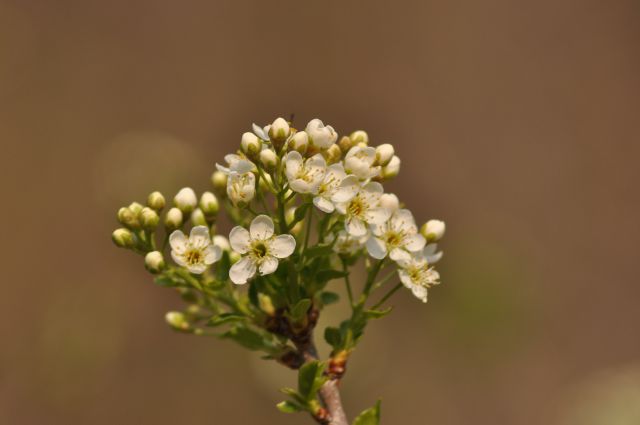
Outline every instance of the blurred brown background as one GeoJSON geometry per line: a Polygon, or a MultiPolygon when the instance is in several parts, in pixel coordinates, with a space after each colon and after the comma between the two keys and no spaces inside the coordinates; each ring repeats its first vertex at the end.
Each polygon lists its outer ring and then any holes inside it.
{"type": "Polygon", "coordinates": [[[228,343],[172,333],[163,322],[164,312],[182,305],[172,292],[154,286],[138,258],[114,247],[110,239],[116,209],[156,189],[170,195],[186,184],[204,191],[215,162],[234,147],[253,121],[263,124],[294,112],[298,126],[317,116],[343,133],[364,127],[374,143],[393,142],[404,163],[399,177],[390,186],[422,220],[440,217],[448,222],[441,286],[432,291],[426,307],[403,291],[390,318],[373,325],[342,386],[350,416],[382,398],[384,424],[626,425],[640,423],[640,356],[638,286],[640,111],[640,4],[636,1],[228,1],[0,1],[0,142],[2,146],[2,283],[0,333],[0,424],[310,424],[308,417],[280,415],[272,405],[283,398],[276,389],[291,383],[294,375],[228,343]]]}

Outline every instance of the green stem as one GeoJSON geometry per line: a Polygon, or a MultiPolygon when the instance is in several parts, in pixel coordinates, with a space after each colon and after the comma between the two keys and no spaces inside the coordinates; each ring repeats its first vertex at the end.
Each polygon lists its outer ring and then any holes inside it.
{"type": "Polygon", "coordinates": [[[354,308],[353,295],[352,287],[351,286],[348,272],[348,268],[346,262],[343,258],[341,258],[343,269],[345,273],[344,279],[345,281],[348,296],[351,307],[354,308]]]}
{"type": "Polygon", "coordinates": [[[389,291],[383,297],[370,309],[374,310],[378,309],[386,301],[393,295],[403,286],[402,283],[398,283],[389,291]]]}

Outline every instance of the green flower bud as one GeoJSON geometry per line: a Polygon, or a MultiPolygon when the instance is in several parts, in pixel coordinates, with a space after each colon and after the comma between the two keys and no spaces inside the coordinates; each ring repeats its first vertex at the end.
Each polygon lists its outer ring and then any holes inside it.
{"type": "Polygon", "coordinates": [[[219,211],[219,203],[217,197],[213,193],[209,192],[204,192],[201,197],[199,204],[200,208],[206,217],[212,217],[216,216],[219,211]]]}
{"type": "Polygon", "coordinates": [[[342,157],[342,151],[338,145],[337,144],[333,144],[325,151],[323,153],[324,156],[328,165],[330,165],[339,162],[342,157]]]}
{"type": "Polygon", "coordinates": [[[288,150],[294,150],[298,152],[303,155],[307,152],[309,145],[309,138],[308,134],[304,131],[299,131],[293,135],[288,145],[288,150]]]}
{"type": "Polygon", "coordinates": [[[126,227],[133,230],[136,230],[140,228],[140,224],[138,218],[137,213],[134,213],[129,207],[123,207],[118,210],[117,217],[119,222],[126,227]]]}
{"type": "Polygon", "coordinates": [[[145,259],[145,266],[149,272],[155,274],[160,272],[164,269],[166,265],[162,253],[158,251],[153,251],[146,254],[145,259]]]}
{"type": "Polygon", "coordinates": [[[115,230],[112,234],[112,239],[116,246],[124,248],[131,248],[135,246],[135,241],[134,236],[131,231],[125,228],[120,228],[115,230]]]}
{"type": "Polygon", "coordinates": [[[284,119],[279,117],[272,123],[269,129],[269,135],[270,139],[276,148],[279,149],[284,143],[288,139],[291,130],[288,122],[284,119]]]}
{"type": "Polygon", "coordinates": [[[207,222],[205,216],[203,212],[200,208],[195,208],[191,214],[191,220],[193,225],[196,226],[200,225],[205,226],[207,226],[207,222]]]}
{"type": "Polygon", "coordinates": [[[187,320],[185,315],[181,312],[171,311],[166,314],[165,317],[166,322],[175,330],[184,331],[189,330],[190,326],[189,322],[187,320]]]}
{"type": "Polygon", "coordinates": [[[351,139],[351,138],[347,136],[343,136],[338,143],[338,145],[342,151],[343,153],[347,153],[352,147],[356,145],[351,139]]]}
{"type": "Polygon", "coordinates": [[[270,297],[267,295],[262,293],[258,293],[258,302],[261,310],[267,314],[267,315],[272,316],[275,314],[275,308],[270,297]]]}
{"type": "Polygon", "coordinates": [[[190,187],[185,187],[180,190],[174,197],[174,202],[175,206],[181,210],[185,214],[189,214],[196,206],[198,202],[197,197],[194,191],[190,187]]]}
{"type": "Polygon", "coordinates": [[[169,210],[166,214],[165,219],[165,226],[170,230],[174,230],[181,227],[183,223],[183,214],[181,210],[174,207],[169,210]]]}
{"type": "Polygon", "coordinates": [[[383,166],[387,166],[393,157],[395,152],[393,146],[390,144],[383,144],[376,147],[376,164],[383,166]]]}
{"type": "Polygon", "coordinates": [[[260,153],[262,146],[262,141],[253,133],[249,132],[245,132],[242,136],[241,141],[241,149],[247,156],[252,157],[260,153]]]}
{"type": "Polygon", "coordinates": [[[264,149],[259,153],[259,158],[260,162],[265,169],[269,171],[273,171],[276,167],[278,163],[278,158],[275,152],[271,149],[264,149]]]}
{"type": "Polygon", "coordinates": [[[141,224],[144,229],[150,230],[154,230],[158,226],[159,222],[159,218],[158,213],[154,210],[148,207],[144,207],[140,212],[139,217],[141,224]]]}
{"type": "Polygon", "coordinates": [[[428,242],[434,242],[440,240],[443,236],[445,232],[446,227],[444,222],[440,220],[430,220],[420,227],[420,232],[425,238],[428,242]]]}
{"type": "Polygon", "coordinates": [[[141,211],[143,209],[143,205],[137,202],[132,202],[129,206],[128,208],[136,215],[138,215],[141,211]]]}
{"type": "Polygon", "coordinates": [[[367,133],[365,131],[361,130],[357,130],[357,131],[352,132],[350,136],[348,137],[350,138],[353,145],[353,146],[357,145],[361,145],[365,146],[368,145],[369,141],[369,137],[367,133]]]}
{"type": "Polygon", "coordinates": [[[165,198],[160,192],[156,191],[149,195],[147,201],[147,205],[151,208],[157,211],[161,211],[164,208],[165,204],[165,198]]]}
{"type": "Polygon", "coordinates": [[[228,178],[227,175],[220,171],[216,171],[211,175],[211,180],[215,193],[219,196],[224,197],[226,194],[227,182],[228,178]]]}
{"type": "Polygon", "coordinates": [[[386,166],[382,167],[380,177],[383,179],[390,179],[395,177],[399,174],[400,166],[400,159],[394,155],[386,166]]]}

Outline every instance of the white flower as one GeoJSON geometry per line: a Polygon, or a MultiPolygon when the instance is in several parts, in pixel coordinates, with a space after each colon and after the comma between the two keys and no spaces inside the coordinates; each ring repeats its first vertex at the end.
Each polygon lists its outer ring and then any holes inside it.
{"type": "Polygon", "coordinates": [[[319,150],[323,150],[327,149],[336,142],[338,136],[334,129],[330,126],[325,126],[321,120],[317,119],[312,119],[307,125],[305,131],[308,134],[310,143],[319,150]]]}
{"type": "Polygon", "coordinates": [[[304,131],[299,131],[292,136],[290,140],[288,145],[288,149],[297,151],[303,154],[307,151],[309,140],[308,134],[304,131]]]}
{"type": "Polygon", "coordinates": [[[359,188],[359,180],[354,176],[347,176],[342,164],[338,163],[328,167],[325,175],[317,191],[317,196],[314,197],[313,202],[317,208],[326,213],[332,213],[335,209],[334,202],[345,202],[352,198],[357,192],[359,188]]]}
{"type": "Polygon", "coordinates": [[[264,168],[270,171],[275,169],[278,162],[278,158],[276,154],[273,149],[267,148],[260,151],[259,158],[260,162],[264,168]]]}
{"type": "Polygon", "coordinates": [[[397,176],[399,174],[401,161],[400,161],[399,157],[394,155],[386,166],[382,167],[380,175],[383,179],[390,179],[397,176]]]}
{"type": "Polygon", "coordinates": [[[192,228],[188,239],[181,230],[174,231],[170,236],[169,240],[171,248],[171,255],[174,261],[179,265],[187,268],[191,273],[200,274],[204,272],[209,265],[217,261],[221,258],[221,249],[213,245],[207,226],[196,226],[192,228]]]}
{"type": "Polygon", "coordinates": [[[231,230],[229,238],[232,249],[237,253],[242,254],[242,258],[232,266],[229,272],[230,279],[236,284],[244,284],[258,272],[261,276],[275,272],[278,266],[278,259],[288,258],[294,251],[296,244],[295,238],[289,234],[274,236],[274,225],[272,219],[265,215],[258,215],[251,223],[249,231],[238,225],[231,230]]]}
{"type": "Polygon", "coordinates": [[[165,266],[164,258],[161,252],[157,251],[151,251],[145,255],[145,266],[149,271],[153,273],[157,273],[163,270],[165,266]]]}
{"type": "Polygon", "coordinates": [[[268,131],[268,134],[272,142],[275,141],[283,142],[289,137],[290,131],[290,127],[288,122],[284,118],[279,117],[272,123],[268,131]]]}
{"type": "Polygon", "coordinates": [[[410,211],[405,209],[398,209],[386,223],[371,226],[373,235],[367,242],[367,250],[372,257],[378,259],[383,259],[388,255],[394,261],[406,260],[410,258],[412,254],[422,250],[426,243],[425,238],[419,234],[413,217],[410,211]]]}
{"type": "Polygon", "coordinates": [[[285,172],[290,186],[293,191],[300,193],[317,193],[319,187],[326,173],[326,163],[322,155],[317,154],[305,161],[298,151],[290,151],[285,158],[285,172]]]}
{"type": "Polygon", "coordinates": [[[400,279],[404,286],[411,290],[414,295],[426,303],[427,301],[427,291],[430,287],[439,283],[439,274],[434,268],[430,267],[428,261],[421,255],[411,257],[407,260],[403,260],[399,262],[400,268],[398,272],[400,279]]]}
{"type": "Polygon", "coordinates": [[[186,187],[180,190],[174,197],[174,204],[184,213],[190,213],[194,209],[198,202],[197,196],[192,188],[186,187]]]}
{"type": "Polygon", "coordinates": [[[229,175],[233,172],[240,174],[248,173],[254,169],[255,165],[250,161],[236,154],[227,154],[224,158],[228,165],[227,168],[221,165],[216,163],[216,168],[220,171],[227,175],[229,175]]]}
{"type": "Polygon", "coordinates": [[[165,226],[170,229],[176,229],[183,224],[183,212],[179,209],[174,207],[170,209],[167,213],[165,217],[165,226]]]}
{"type": "Polygon", "coordinates": [[[437,251],[437,243],[430,243],[425,246],[423,250],[423,255],[429,264],[432,265],[436,263],[441,259],[443,255],[443,251],[437,251]]]}
{"type": "Polygon", "coordinates": [[[369,236],[368,233],[360,237],[356,237],[352,236],[344,230],[340,230],[336,236],[330,234],[327,240],[330,244],[336,238],[333,249],[336,253],[348,255],[355,253],[364,247],[367,240],[369,236]]]}
{"type": "Polygon", "coordinates": [[[430,242],[438,241],[442,238],[445,232],[446,226],[444,222],[440,220],[430,220],[421,227],[420,231],[425,238],[430,242]]]}
{"type": "Polygon", "coordinates": [[[253,133],[249,132],[245,132],[241,138],[241,148],[244,153],[250,156],[259,153],[262,147],[262,141],[253,133]]]}
{"type": "Polygon", "coordinates": [[[381,170],[381,166],[374,166],[376,159],[376,152],[375,148],[366,146],[354,146],[347,153],[344,160],[344,167],[347,172],[355,175],[361,179],[364,180],[377,176],[381,170]]]}
{"type": "Polygon", "coordinates": [[[358,193],[346,202],[340,202],[336,203],[336,210],[340,213],[346,215],[345,222],[345,228],[350,235],[357,237],[364,236],[367,232],[367,224],[382,224],[389,219],[391,213],[387,209],[380,206],[380,198],[383,192],[382,185],[376,182],[370,182],[359,188],[358,193]]]}
{"type": "Polygon", "coordinates": [[[246,173],[240,173],[231,171],[228,177],[227,188],[227,195],[234,205],[242,207],[251,202],[255,195],[255,181],[256,179],[254,174],[250,172],[246,173]]]}
{"type": "Polygon", "coordinates": [[[383,144],[376,147],[376,162],[378,165],[385,166],[390,162],[395,152],[394,147],[390,144],[383,144]]]}

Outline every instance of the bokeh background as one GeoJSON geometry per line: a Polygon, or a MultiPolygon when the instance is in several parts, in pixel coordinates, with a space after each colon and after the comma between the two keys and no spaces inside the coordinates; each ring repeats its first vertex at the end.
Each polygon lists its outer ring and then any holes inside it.
{"type": "MultiPolygon", "coordinates": [[[[341,387],[350,417],[382,398],[385,424],[627,425],[640,423],[639,195],[640,169],[640,4],[636,1],[377,1],[36,1],[0,0],[0,103],[2,262],[0,309],[0,424],[310,424],[308,417],[282,415],[272,406],[282,398],[277,389],[290,383],[295,375],[227,342],[179,335],[165,327],[163,313],[182,305],[172,292],[153,285],[139,258],[115,248],[110,241],[116,209],[159,189],[169,196],[186,184],[205,191],[215,162],[235,147],[252,122],[263,124],[294,112],[298,127],[317,116],[343,133],[366,128],[374,144],[392,142],[403,160],[401,174],[390,186],[421,219],[440,218],[447,221],[441,286],[433,290],[426,307],[405,292],[394,299],[395,313],[372,326],[341,387]]],[[[332,307],[329,320],[337,320],[340,308],[332,307]]]]}

